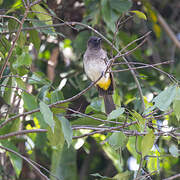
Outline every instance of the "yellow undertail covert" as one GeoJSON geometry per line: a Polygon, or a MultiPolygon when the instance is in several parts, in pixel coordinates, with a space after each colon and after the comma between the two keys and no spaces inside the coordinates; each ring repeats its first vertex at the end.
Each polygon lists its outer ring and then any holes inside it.
{"type": "Polygon", "coordinates": [[[109,87],[111,83],[111,78],[110,77],[106,78],[107,77],[102,77],[96,84],[101,88],[105,90],[107,90],[109,87]]]}

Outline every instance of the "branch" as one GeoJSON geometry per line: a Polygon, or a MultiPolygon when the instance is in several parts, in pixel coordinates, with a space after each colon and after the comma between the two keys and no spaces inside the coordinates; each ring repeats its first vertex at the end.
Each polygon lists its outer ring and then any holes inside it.
{"type": "MultiPolygon", "coordinates": [[[[146,68],[151,68],[155,69],[160,72],[164,74],[169,77],[169,78],[172,82],[177,83],[178,81],[179,80],[175,80],[177,79],[172,75],[154,66],[164,65],[162,64],[168,64],[175,61],[172,60],[170,61],[169,61],[153,64],[138,63],[134,62],[129,62],[129,64],[139,64],[144,66],[136,67],[130,68],[134,70],[146,68]]],[[[113,73],[120,72],[128,71],[131,69],[127,68],[129,69],[116,70],[110,71],[108,72],[115,72],[113,73]]],[[[121,63],[115,63],[112,65],[119,65],[123,63],[121,63]]]]}
{"type": "Polygon", "coordinates": [[[35,1],[30,4],[30,8],[35,5],[40,3],[42,0],[37,0],[35,1]]]}
{"type": "Polygon", "coordinates": [[[0,145],[0,148],[5,150],[6,151],[10,152],[21,158],[31,165],[41,177],[42,177],[46,180],[49,180],[49,178],[41,172],[39,168],[37,167],[35,167],[37,166],[33,164],[29,159],[24,156],[23,156],[15,151],[6,147],[0,145]]]}
{"type": "MultiPolygon", "coordinates": [[[[11,56],[16,43],[20,35],[23,25],[24,22],[26,17],[27,17],[29,9],[29,7],[26,7],[25,14],[24,12],[24,17],[22,18],[21,23],[18,21],[17,21],[19,24],[19,30],[18,28],[16,36],[12,43],[12,45],[9,50],[8,54],[2,67],[0,71],[0,78],[1,80],[4,71],[6,67],[11,56]]],[[[16,18],[13,19],[17,20],[16,18]]]]}
{"type": "MultiPolygon", "coordinates": [[[[91,83],[87,88],[81,91],[81,92],[74,96],[65,100],[58,101],[54,103],[48,105],[50,109],[51,108],[57,106],[59,104],[61,104],[76,100],[78,98],[85,93],[92,87],[101,79],[102,75],[96,80],[96,81],[91,83]]],[[[0,128],[4,127],[5,125],[13,120],[18,118],[22,116],[26,116],[40,111],[40,108],[39,108],[32,110],[24,113],[13,116],[8,119],[7,120],[0,124],[0,128]]]]}
{"type": "Polygon", "coordinates": [[[180,177],[180,174],[177,174],[168,178],[162,179],[165,180],[172,180],[180,177]]]}
{"type": "Polygon", "coordinates": [[[47,132],[47,130],[45,129],[32,129],[30,130],[23,130],[15,132],[12,132],[4,135],[0,135],[0,139],[5,139],[15,136],[27,134],[32,133],[36,133],[47,132]]]}
{"type": "Polygon", "coordinates": [[[105,123],[121,124],[124,124],[121,122],[113,121],[105,120],[95,117],[92,116],[78,111],[74,110],[70,108],[62,107],[57,106],[57,108],[62,108],[70,111],[83,116],[86,117],[99,121],[105,123]]]}
{"type": "MultiPolygon", "coordinates": [[[[137,122],[138,121],[134,121],[134,122],[126,124],[122,126],[112,127],[108,127],[101,129],[97,129],[97,126],[96,128],[92,127],[72,127],[73,130],[83,129],[87,129],[91,130],[96,129],[96,130],[89,133],[83,134],[79,136],[74,136],[73,139],[76,139],[92,135],[98,133],[114,132],[118,132],[121,131],[127,136],[143,136],[147,134],[149,132],[139,132],[135,130],[125,130],[124,128],[133,125],[131,124],[136,124],[137,122]]],[[[175,133],[174,130],[167,132],[162,131],[158,130],[160,131],[154,133],[155,136],[170,136],[174,137],[175,135],[175,137],[180,136],[180,133],[175,133]]]]}
{"type": "Polygon", "coordinates": [[[19,24],[23,24],[22,23],[20,20],[13,16],[4,15],[0,15],[0,19],[1,17],[4,18],[8,18],[13,19],[19,23],[19,24]]]}
{"type": "Polygon", "coordinates": [[[176,36],[167,23],[162,16],[158,13],[157,15],[159,23],[164,29],[169,36],[170,38],[176,46],[180,49],[180,42],[177,38],[176,36]]]}

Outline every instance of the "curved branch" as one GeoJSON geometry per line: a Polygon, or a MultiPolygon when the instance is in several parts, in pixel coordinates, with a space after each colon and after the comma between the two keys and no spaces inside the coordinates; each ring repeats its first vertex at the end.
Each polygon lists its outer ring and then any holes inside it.
{"type": "Polygon", "coordinates": [[[24,156],[23,156],[15,151],[6,147],[0,145],[0,148],[5,150],[6,151],[10,152],[16,155],[17,156],[18,156],[24,160],[28,163],[35,169],[38,174],[46,180],[49,180],[49,178],[41,172],[39,168],[37,167],[35,167],[37,166],[33,164],[29,159],[24,156]]]}

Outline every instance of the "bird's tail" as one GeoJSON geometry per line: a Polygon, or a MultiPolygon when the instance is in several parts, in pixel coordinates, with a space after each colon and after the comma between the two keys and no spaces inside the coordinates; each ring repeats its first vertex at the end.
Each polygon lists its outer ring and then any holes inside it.
{"type": "Polygon", "coordinates": [[[104,100],[105,110],[107,114],[109,114],[114,110],[116,109],[112,96],[113,95],[109,95],[105,94],[103,96],[104,100]]]}

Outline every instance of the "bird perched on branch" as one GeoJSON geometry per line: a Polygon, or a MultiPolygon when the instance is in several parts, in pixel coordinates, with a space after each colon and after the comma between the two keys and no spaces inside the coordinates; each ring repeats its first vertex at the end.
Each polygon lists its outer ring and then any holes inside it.
{"type": "Polygon", "coordinates": [[[83,60],[84,68],[85,72],[90,79],[94,82],[98,80],[97,84],[96,82],[96,86],[98,89],[99,95],[103,97],[104,98],[105,110],[107,114],[111,113],[115,108],[115,104],[114,104],[112,96],[114,89],[114,85],[113,74],[111,73],[106,72],[108,61],[107,52],[101,48],[101,38],[93,36],[88,40],[86,52],[85,52],[83,60]],[[101,78],[100,79],[100,80],[97,79],[101,78]]]}

